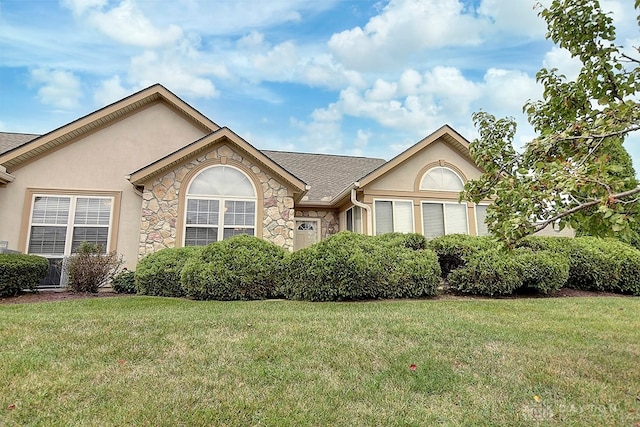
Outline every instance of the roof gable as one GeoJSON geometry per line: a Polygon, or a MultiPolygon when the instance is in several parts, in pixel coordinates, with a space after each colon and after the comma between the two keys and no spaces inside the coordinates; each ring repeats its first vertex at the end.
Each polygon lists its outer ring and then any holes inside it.
{"type": "Polygon", "coordinates": [[[0,154],[0,164],[8,169],[12,169],[38,156],[46,155],[46,152],[72,140],[83,136],[106,126],[111,122],[118,120],[133,113],[138,110],[156,102],[163,102],[206,132],[211,132],[220,128],[218,125],[196,110],[160,84],[156,84],[100,109],[48,133],[30,140],[24,143],[17,145],[5,152],[0,154]]]}
{"type": "Polygon", "coordinates": [[[477,168],[469,151],[469,142],[452,128],[448,125],[445,125],[440,128],[417,143],[360,179],[357,183],[359,187],[363,187],[367,185],[400,166],[418,153],[426,148],[433,143],[439,140],[443,141],[457,151],[475,167],[477,168]]]}
{"type": "Polygon", "coordinates": [[[13,149],[22,145],[40,136],[36,134],[30,134],[7,132],[0,132],[0,154],[2,154],[13,149]]]}
{"type": "Polygon", "coordinates": [[[293,187],[295,193],[302,195],[307,189],[306,183],[294,175],[226,127],[223,127],[205,136],[130,174],[129,181],[134,185],[141,185],[153,177],[173,168],[191,158],[199,153],[210,150],[212,146],[222,143],[228,143],[240,151],[249,155],[266,167],[274,174],[293,187]]]}

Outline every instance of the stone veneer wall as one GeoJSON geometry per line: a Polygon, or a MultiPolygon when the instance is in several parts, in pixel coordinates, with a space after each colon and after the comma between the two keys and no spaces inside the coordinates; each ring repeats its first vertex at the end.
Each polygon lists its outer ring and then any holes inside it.
{"type": "Polygon", "coordinates": [[[324,239],[329,236],[337,233],[340,231],[339,222],[339,216],[338,212],[334,211],[312,210],[296,210],[295,213],[296,217],[301,218],[305,218],[320,219],[321,229],[321,239],[324,239]]]}
{"type": "Polygon", "coordinates": [[[146,185],[143,193],[142,214],[140,230],[139,258],[161,249],[181,246],[181,242],[176,242],[179,201],[179,196],[185,176],[193,169],[203,163],[213,159],[227,158],[231,167],[236,162],[241,164],[255,176],[261,185],[257,187],[257,197],[263,199],[262,237],[292,252],[294,241],[294,200],[287,188],[262,170],[259,166],[237,153],[227,146],[223,145],[208,153],[154,180],[150,185],[146,185]]]}

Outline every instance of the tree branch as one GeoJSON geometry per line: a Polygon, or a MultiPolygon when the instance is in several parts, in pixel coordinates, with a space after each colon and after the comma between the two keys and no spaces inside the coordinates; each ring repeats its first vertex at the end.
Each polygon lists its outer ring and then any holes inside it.
{"type": "MultiPolygon", "coordinates": [[[[603,202],[601,200],[593,200],[595,201],[586,202],[572,208],[542,222],[535,225],[534,229],[534,233],[540,231],[556,221],[572,214],[580,211],[597,205],[603,202]]],[[[617,201],[618,199],[622,199],[640,193],[640,187],[633,188],[634,189],[619,193],[610,195],[610,199],[612,198],[617,201]]]]}

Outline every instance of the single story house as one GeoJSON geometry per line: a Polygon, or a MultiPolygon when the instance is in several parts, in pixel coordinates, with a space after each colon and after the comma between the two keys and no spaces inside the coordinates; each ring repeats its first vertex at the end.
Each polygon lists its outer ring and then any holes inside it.
{"type": "MultiPolygon", "coordinates": [[[[300,249],[344,229],[374,235],[390,232],[416,232],[432,237],[450,233],[485,234],[486,204],[458,203],[458,194],[467,180],[479,177],[480,171],[468,153],[469,142],[447,124],[389,161],[374,158],[259,150],[228,128],[216,124],[158,83],[43,135],[0,133],[0,239],[7,249],[45,256],[54,263],[71,254],[85,240],[122,254],[128,268],[133,268],[140,257],[163,248],[206,244],[243,233],[258,236],[290,250],[300,249]]],[[[61,279],[53,270],[46,284],[55,287],[61,279]]]]}

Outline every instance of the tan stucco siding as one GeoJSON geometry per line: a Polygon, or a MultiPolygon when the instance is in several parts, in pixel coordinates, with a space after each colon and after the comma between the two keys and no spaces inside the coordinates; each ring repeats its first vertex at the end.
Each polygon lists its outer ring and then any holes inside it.
{"type": "Polygon", "coordinates": [[[153,179],[145,185],[143,197],[139,236],[138,254],[140,257],[164,248],[183,246],[185,199],[187,188],[192,179],[201,171],[210,166],[225,164],[241,170],[252,182],[256,191],[258,215],[255,234],[288,250],[293,250],[294,238],[294,203],[292,191],[264,170],[254,159],[243,155],[225,143],[211,148],[209,152],[188,161],[175,169],[153,179]]]}
{"type": "Polygon", "coordinates": [[[418,153],[374,181],[366,187],[371,190],[394,191],[413,192],[415,189],[416,179],[420,180],[425,171],[426,172],[425,168],[429,165],[438,166],[434,163],[442,162],[443,165],[454,166],[457,172],[462,174],[461,178],[465,181],[469,179],[474,179],[480,176],[480,171],[464,156],[447,144],[438,140],[426,147],[418,153]]]}
{"type": "Polygon", "coordinates": [[[201,137],[204,133],[164,104],[156,103],[78,140],[66,144],[11,172],[17,178],[4,188],[0,188],[0,240],[8,240],[11,249],[26,251],[26,238],[29,217],[30,201],[25,201],[28,188],[67,190],[86,190],[88,195],[93,191],[114,191],[122,194],[119,216],[116,251],[123,255],[128,268],[134,267],[137,260],[141,206],[142,200],[126,178],[128,174],[201,137]]]}

